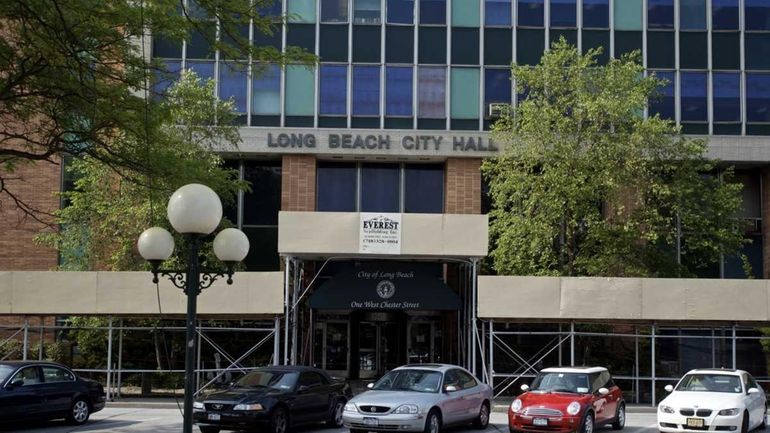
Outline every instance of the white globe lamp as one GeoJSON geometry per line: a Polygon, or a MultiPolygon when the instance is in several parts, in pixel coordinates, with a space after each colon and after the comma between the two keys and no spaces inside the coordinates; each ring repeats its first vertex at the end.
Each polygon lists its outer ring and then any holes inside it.
{"type": "Polygon", "coordinates": [[[172,194],[167,207],[168,219],[175,230],[182,234],[192,234],[207,235],[213,232],[218,226],[221,220],[223,211],[221,201],[217,194],[210,188],[201,184],[189,184],[179,188],[172,194]]]}

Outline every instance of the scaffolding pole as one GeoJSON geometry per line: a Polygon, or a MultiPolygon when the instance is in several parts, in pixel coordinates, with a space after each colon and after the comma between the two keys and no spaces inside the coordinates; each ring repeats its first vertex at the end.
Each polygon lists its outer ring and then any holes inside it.
{"type": "Polygon", "coordinates": [[[290,319],[289,298],[289,290],[291,266],[291,258],[288,256],[284,258],[285,263],[284,294],[284,308],[285,312],[284,323],[284,337],[283,358],[281,364],[286,365],[288,362],[289,354],[288,352],[290,319]]]}
{"type": "Polygon", "coordinates": [[[651,328],[651,376],[652,380],[651,393],[651,406],[654,407],[656,406],[656,371],[655,367],[656,361],[656,325],[654,322],[651,328]]]}
{"type": "Polygon", "coordinates": [[[476,353],[478,341],[477,314],[476,308],[477,274],[477,265],[478,261],[474,259],[471,265],[471,307],[472,338],[471,363],[472,371],[474,375],[478,376],[477,371],[476,359],[477,355],[476,353]]]}
{"type": "Polygon", "coordinates": [[[28,357],[28,333],[29,323],[27,318],[25,317],[24,321],[23,334],[23,350],[22,359],[27,361],[28,357]]]}
{"type": "Polygon", "coordinates": [[[274,319],[274,328],[273,332],[274,336],[273,365],[280,365],[280,332],[281,320],[279,316],[274,319]]]}
{"type": "Polygon", "coordinates": [[[110,315],[109,319],[107,359],[107,366],[106,389],[106,400],[111,401],[112,394],[111,385],[112,363],[112,355],[113,333],[113,319],[110,315]]]}

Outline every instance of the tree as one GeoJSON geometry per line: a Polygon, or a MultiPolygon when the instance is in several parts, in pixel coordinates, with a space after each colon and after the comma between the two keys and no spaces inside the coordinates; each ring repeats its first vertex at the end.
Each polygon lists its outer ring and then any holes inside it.
{"type": "MultiPolygon", "coordinates": [[[[69,204],[55,214],[62,230],[40,236],[40,240],[59,249],[62,259],[61,269],[66,270],[108,270],[125,271],[145,269],[146,263],[136,252],[136,241],[143,230],[149,227],[159,225],[170,229],[166,216],[165,207],[172,192],[182,185],[193,182],[206,184],[216,191],[226,204],[234,202],[238,190],[247,186],[238,179],[238,170],[225,168],[223,158],[210,150],[233,148],[240,142],[237,126],[233,126],[234,114],[232,101],[221,101],[214,96],[214,80],[203,83],[193,72],[184,72],[179,82],[170,87],[166,100],[159,105],[156,111],[158,128],[153,134],[155,141],[138,145],[136,136],[124,135],[110,144],[119,152],[126,148],[141,148],[155,163],[174,175],[146,179],[143,171],[123,168],[118,176],[112,167],[103,163],[99,155],[84,155],[73,160],[69,168],[76,180],[74,190],[62,193],[69,204]]],[[[184,245],[184,238],[179,235],[175,241],[176,245],[184,245]]],[[[207,251],[207,260],[213,260],[213,254],[207,251]]],[[[184,261],[184,256],[173,260],[184,261]]]]}
{"type": "Polygon", "coordinates": [[[705,158],[706,142],[682,137],[676,125],[657,116],[643,117],[648,102],[664,82],[653,75],[645,76],[637,54],[611,60],[606,66],[598,66],[595,60],[601,50],[591,50],[584,55],[563,40],[554,44],[535,67],[513,65],[512,74],[518,93],[527,97],[493,126],[493,137],[506,148],[502,156],[484,162],[482,170],[488,180],[493,208],[490,213],[493,267],[500,273],[531,275],[660,276],[689,276],[718,261],[721,255],[736,254],[744,241],[740,222],[734,218],[741,205],[740,185],[729,182],[731,171],[705,158]],[[676,257],[679,243],[681,261],[676,257]]]}
{"type": "Polygon", "coordinates": [[[220,58],[284,64],[289,62],[310,63],[315,57],[291,46],[284,53],[272,47],[257,46],[249,42],[248,24],[252,23],[257,31],[272,34],[284,17],[265,16],[262,12],[273,0],[22,0],[0,1],[0,154],[0,204],[9,203],[42,221],[46,210],[35,209],[14,190],[16,172],[21,165],[37,162],[57,163],[64,154],[86,156],[104,163],[120,175],[126,170],[159,178],[174,174],[146,154],[145,143],[156,141],[155,133],[159,129],[158,102],[149,97],[153,77],[161,65],[150,60],[148,36],[177,44],[195,34],[208,41],[212,49],[220,51],[220,58]]]}

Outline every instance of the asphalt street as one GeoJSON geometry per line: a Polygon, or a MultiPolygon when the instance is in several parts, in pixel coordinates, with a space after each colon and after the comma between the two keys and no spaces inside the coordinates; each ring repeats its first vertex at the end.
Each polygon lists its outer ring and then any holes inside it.
{"type": "MultiPolygon", "coordinates": [[[[179,433],[182,429],[182,420],[180,412],[176,409],[128,408],[107,408],[93,415],[86,425],[78,427],[67,426],[63,421],[56,421],[33,425],[29,424],[0,427],[0,432],[41,433],[74,433],[78,432],[105,433],[135,433],[139,432],[152,433],[179,433]]],[[[623,433],[657,433],[655,413],[628,413],[627,422],[623,433]]],[[[506,414],[495,411],[492,415],[490,425],[484,433],[508,433],[506,414]]],[[[348,433],[348,429],[334,429],[324,428],[320,425],[295,429],[292,433],[348,433]]],[[[468,427],[448,428],[446,433],[478,433],[479,431],[468,427]]],[[[611,427],[605,427],[602,432],[612,432],[611,427]]],[[[197,426],[194,431],[198,431],[197,426]]]]}

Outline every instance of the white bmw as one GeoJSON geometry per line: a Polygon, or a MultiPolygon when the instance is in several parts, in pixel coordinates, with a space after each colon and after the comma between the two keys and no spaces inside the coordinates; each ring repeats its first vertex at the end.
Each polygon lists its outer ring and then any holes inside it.
{"type": "Polygon", "coordinates": [[[675,386],[668,385],[664,388],[671,394],[659,403],[657,414],[658,428],[663,433],[697,432],[710,431],[746,433],[758,427],[763,429],[766,424],[766,415],[767,403],[765,393],[750,374],[741,370],[711,369],[690,370],[675,386]]]}

